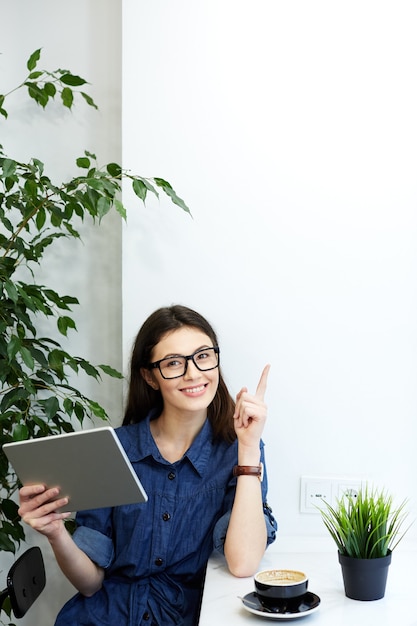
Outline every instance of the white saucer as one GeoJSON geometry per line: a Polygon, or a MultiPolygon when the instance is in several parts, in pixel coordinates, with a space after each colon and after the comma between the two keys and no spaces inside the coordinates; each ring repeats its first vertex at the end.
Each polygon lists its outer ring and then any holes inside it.
{"type": "Polygon", "coordinates": [[[267,618],[278,620],[296,619],[307,616],[319,609],[320,602],[320,598],[315,594],[308,592],[300,598],[299,602],[288,607],[284,604],[275,606],[267,607],[262,604],[258,596],[254,591],[241,598],[244,608],[248,611],[256,615],[267,618]]]}

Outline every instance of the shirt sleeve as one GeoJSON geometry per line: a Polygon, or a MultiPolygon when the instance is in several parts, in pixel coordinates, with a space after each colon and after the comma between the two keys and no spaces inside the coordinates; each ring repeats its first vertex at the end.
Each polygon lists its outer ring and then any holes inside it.
{"type": "Polygon", "coordinates": [[[98,510],[78,512],[76,517],[77,527],[73,535],[73,539],[77,546],[93,561],[99,566],[105,569],[109,567],[114,559],[114,549],[112,537],[111,514],[111,509],[103,508],[98,510]]]}
{"type": "MultiPolygon", "coordinates": [[[[273,515],[271,507],[268,505],[267,500],[268,482],[264,454],[264,445],[261,440],[261,461],[264,466],[264,472],[262,484],[262,491],[263,509],[267,533],[267,542],[266,547],[275,541],[277,529],[277,522],[273,515]]],[[[215,551],[224,554],[224,544],[229,523],[231,514],[231,507],[216,523],[213,533],[213,546],[215,551]]],[[[236,486],[236,478],[233,478],[230,483],[233,487],[233,494],[236,486]]]]}
{"type": "Polygon", "coordinates": [[[109,567],[113,560],[114,556],[114,550],[112,540],[104,535],[100,532],[85,526],[81,526],[76,529],[73,538],[77,546],[93,561],[99,566],[105,569],[109,567]]]}

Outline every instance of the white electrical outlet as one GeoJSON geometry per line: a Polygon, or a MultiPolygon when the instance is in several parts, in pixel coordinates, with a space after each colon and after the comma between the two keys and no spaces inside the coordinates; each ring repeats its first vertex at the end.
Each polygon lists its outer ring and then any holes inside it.
{"type": "Polygon", "coordinates": [[[356,497],[363,482],[361,479],[341,477],[305,476],[301,476],[300,499],[300,513],[320,514],[320,509],[324,507],[326,502],[334,506],[345,496],[356,497]]]}
{"type": "Polygon", "coordinates": [[[300,509],[302,513],[319,513],[319,509],[323,507],[323,500],[330,503],[332,500],[332,482],[323,477],[301,477],[300,509]]]}
{"type": "Polygon", "coordinates": [[[354,499],[357,498],[359,490],[361,486],[361,482],[349,481],[340,481],[337,486],[338,487],[337,498],[339,500],[346,496],[354,499]]]}

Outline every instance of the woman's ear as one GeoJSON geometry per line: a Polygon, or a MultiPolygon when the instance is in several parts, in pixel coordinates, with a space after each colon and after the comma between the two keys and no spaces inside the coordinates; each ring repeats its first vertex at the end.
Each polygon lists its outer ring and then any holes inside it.
{"type": "Polygon", "coordinates": [[[152,372],[145,368],[140,368],[140,372],[143,378],[151,388],[155,390],[159,390],[159,386],[156,381],[154,377],[152,372]]]}

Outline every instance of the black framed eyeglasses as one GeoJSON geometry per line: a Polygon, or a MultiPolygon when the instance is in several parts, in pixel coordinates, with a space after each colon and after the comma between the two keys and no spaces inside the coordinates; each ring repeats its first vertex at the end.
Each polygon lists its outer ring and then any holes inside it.
{"type": "Polygon", "coordinates": [[[197,369],[201,371],[207,371],[215,369],[219,366],[219,354],[221,349],[217,346],[197,350],[192,354],[187,356],[181,355],[174,355],[149,364],[148,368],[153,369],[158,368],[161,374],[164,379],[171,379],[184,376],[187,370],[188,362],[192,360],[197,369]]]}

